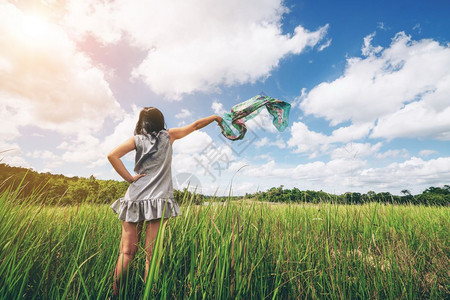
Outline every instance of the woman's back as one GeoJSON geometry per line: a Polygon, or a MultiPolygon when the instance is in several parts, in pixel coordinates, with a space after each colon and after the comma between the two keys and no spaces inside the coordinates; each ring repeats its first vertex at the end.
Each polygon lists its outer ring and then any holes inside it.
{"type": "Polygon", "coordinates": [[[134,171],[138,174],[146,174],[146,176],[140,178],[131,184],[132,188],[129,195],[129,199],[134,200],[161,199],[173,199],[173,193],[171,167],[172,155],[172,147],[167,130],[161,130],[157,135],[135,135],[136,152],[135,159],[135,167],[134,171]]]}

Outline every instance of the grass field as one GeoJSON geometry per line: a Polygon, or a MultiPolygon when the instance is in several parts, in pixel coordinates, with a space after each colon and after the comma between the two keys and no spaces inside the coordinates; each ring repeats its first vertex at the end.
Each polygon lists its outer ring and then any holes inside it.
{"type": "MultiPolygon", "coordinates": [[[[288,204],[268,204],[248,201],[228,202],[203,206],[185,205],[181,207],[182,215],[169,221],[160,233],[147,286],[143,282],[145,259],[143,251],[138,252],[128,279],[124,299],[302,299],[307,298],[316,299],[442,299],[450,297],[449,230],[450,207],[400,206],[372,204],[359,206],[324,204],[312,205],[288,204]]],[[[45,207],[33,205],[36,195],[27,198],[24,204],[18,204],[16,191],[0,193],[0,299],[106,299],[112,295],[112,273],[117,258],[120,233],[120,221],[107,205],[84,205],[69,207],[45,207]]]]}

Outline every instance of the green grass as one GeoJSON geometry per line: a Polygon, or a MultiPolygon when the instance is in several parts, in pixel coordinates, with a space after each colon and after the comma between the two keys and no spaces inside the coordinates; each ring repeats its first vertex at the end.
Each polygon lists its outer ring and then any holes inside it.
{"type": "MultiPolygon", "coordinates": [[[[270,204],[248,201],[228,202],[205,206],[185,205],[181,207],[182,215],[169,221],[160,233],[161,240],[151,270],[152,278],[146,287],[143,280],[145,256],[142,250],[138,252],[127,282],[124,299],[154,298],[159,299],[374,299],[441,299],[449,297],[450,279],[449,249],[450,207],[403,206],[372,204],[359,206],[324,204],[309,205],[291,204],[270,204]],[[157,262],[157,256],[161,258],[161,266],[157,262]]],[[[83,205],[71,207],[43,207],[32,204],[39,198],[39,192],[19,203],[17,190],[0,194],[0,299],[105,299],[112,295],[112,276],[118,253],[121,225],[116,216],[107,205],[83,205]]]]}

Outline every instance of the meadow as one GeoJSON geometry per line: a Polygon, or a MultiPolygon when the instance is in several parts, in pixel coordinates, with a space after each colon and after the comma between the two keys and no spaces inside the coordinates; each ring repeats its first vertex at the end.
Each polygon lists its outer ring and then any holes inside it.
{"type": "MultiPolygon", "coordinates": [[[[143,279],[145,260],[142,240],[121,299],[425,299],[442,299],[450,297],[449,230],[450,207],[399,205],[371,203],[360,205],[324,204],[273,204],[248,200],[219,202],[196,206],[188,198],[181,207],[182,215],[171,219],[160,231],[154,252],[150,273],[146,285],[143,279]]],[[[106,299],[112,296],[112,275],[118,254],[121,224],[108,205],[82,204],[75,206],[38,206],[40,194],[36,193],[19,200],[20,194],[17,189],[0,193],[0,299],[106,299]]]]}

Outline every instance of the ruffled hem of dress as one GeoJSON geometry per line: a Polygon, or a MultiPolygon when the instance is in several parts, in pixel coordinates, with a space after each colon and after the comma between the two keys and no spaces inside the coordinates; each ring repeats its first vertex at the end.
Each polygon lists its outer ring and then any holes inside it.
{"type": "Polygon", "coordinates": [[[121,198],[112,203],[111,207],[114,212],[118,214],[118,218],[124,221],[129,222],[136,222],[147,221],[155,219],[159,219],[163,216],[164,204],[166,204],[164,215],[164,218],[175,217],[181,215],[179,206],[174,199],[167,199],[157,198],[137,200],[129,200],[121,198]]]}

